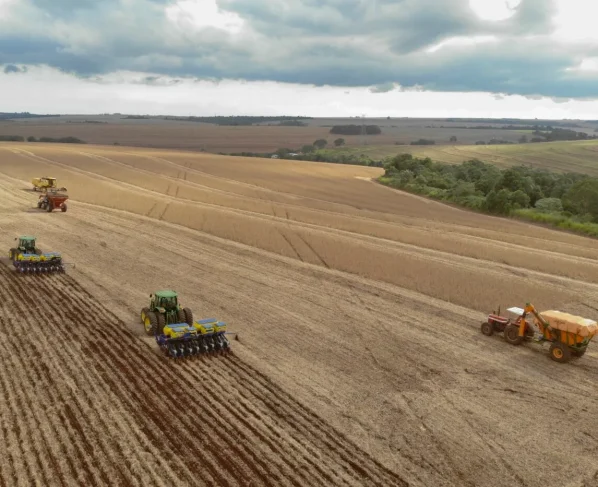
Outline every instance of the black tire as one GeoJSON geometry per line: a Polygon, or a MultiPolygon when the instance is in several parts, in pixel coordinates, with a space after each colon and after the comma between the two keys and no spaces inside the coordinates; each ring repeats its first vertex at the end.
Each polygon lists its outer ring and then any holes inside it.
{"type": "Polygon", "coordinates": [[[62,212],[66,212],[67,211],[67,207],[66,205],[62,205],[61,210],[62,212]]]}
{"type": "Polygon", "coordinates": [[[150,324],[150,328],[149,332],[144,326],[147,335],[154,336],[157,328],[157,320],[156,313],[149,311],[146,315],[147,318],[149,318],[150,324]]]}
{"type": "Polygon", "coordinates": [[[561,342],[552,342],[549,350],[550,358],[555,361],[560,363],[564,363],[568,362],[571,358],[571,351],[567,345],[561,342]]]}
{"type": "Polygon", "coordinates": [[[50,202],[48,202],[48,205],[46,209],[47,212],[51,212],[53,209],[52,203],[50,202]]]}
{"type": "Polygon", "coordinates": [[[156,333],[156,334],[160,335],[163,334],[164,327],[166,323],[164,315],[160,314],[156,314],[157,322],[156,329],[155,327],[156,333]]]}
{"type": "Polygon", "coordinates": [[[510,324],[504,329],[504,334],[505,340],[509,343],[513,345],[519,345],[523,342],[524,337],[518,335],[519,331],[519,326],[514,324],[510,324]]]}
{"type": "Polygon", "coordinates": [[[189,326],[193,326],[193,322],[194,323],[192,310],[188,308],[184,308],[183,310],[185,315],[185,321],[189,326]]]}
{"type": "Polygon", "coordinates": [[[484,335],[488,336],[492,336],[494,334],[494,330],[493,325],[487,322],[482,322],[481,327],[481,331],[484,335]]]}
{"type": "Polygon", "coordinates": [[[587,349],[588,348],[581,350],[570,350],[572,355],[572,356],[580,358],[581,357],[584,355],[587,349]]]}
{"type": "Polygon", "coordinates": [[[186,323],[186,317],[185,313],[183,309],[179,309],[177,312],[177,319],[178,323],[186,323]]]}

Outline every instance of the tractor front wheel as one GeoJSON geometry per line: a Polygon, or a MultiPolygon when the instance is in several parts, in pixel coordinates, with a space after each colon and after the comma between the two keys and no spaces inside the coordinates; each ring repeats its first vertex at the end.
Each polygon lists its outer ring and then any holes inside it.
{"type": "Polygon", "coordinates": [[[505,328],[504,333],[505,340],[509,343],[513,345],[520,345],[525,337],[519,336],[519,326],[514,324],[510,324],[505,328]]]}
{"type": "Polygon", "coordinates": [[[564,363],[568,362],[571,358],[571,351],[567,345],[563,343],[559,342],[553,342],[550,347],[549,351],[551,359],[560,363],[564,363]]]}
{"type": "Polygon", "coordinates": [[[156,331],[157,325],[157,320],[156,313],[150,311],[150,312],[146,313],[144,323],[145,330],[147,335],[154,336],[156,331]]]}
{"type": "Polygon", "coordinates": [[[481,331],[484,335],[488,336],[492,336],[494,332],[494,330],[493,325],[487,322],[482,322],[481,327],[481,331]]]}

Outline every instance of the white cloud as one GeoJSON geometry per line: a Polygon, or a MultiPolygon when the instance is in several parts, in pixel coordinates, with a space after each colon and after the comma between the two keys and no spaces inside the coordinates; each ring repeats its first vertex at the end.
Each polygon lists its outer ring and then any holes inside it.
{"type": "Polygon", "coordinates": [[[511,18],[516,12],[517,7],[521,4],[521,0],[469,0],[469,6],[480,19],[491,21],[502,21],[511,18]]]}
{"type": "Polygon", "coordinates": [[[483,93],[442,93],[422,91],[406,91],[400,88],[385,92],[372,92],[367,88],[352,88],[349,92],[343,87],[319,87],[268,82],[207,81],[164,77],[154,80],[154,73],[118,72],[101,78],[100,82],[76,78],[47,67],[33,67],[26,73],[0,73],[0,92],[12,95],[3,100],[2,111],[28,111],[36,113],[56,113],[89,114],[122,112],[141,114],[194,116],[227,115],[301,115],[321,117],[341,117],[358,116],[365,113],[367,117],[460,117],[577,118],[598,119],[598,101],[572,101],[559,103],[545,98],[530,99],[519,96],[499,96],[483,93]]]}

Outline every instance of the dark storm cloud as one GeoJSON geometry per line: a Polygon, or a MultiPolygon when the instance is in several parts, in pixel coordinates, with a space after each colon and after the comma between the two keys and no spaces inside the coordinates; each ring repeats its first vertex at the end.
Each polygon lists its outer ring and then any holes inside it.
{"type": "Polygon", "coordinates": [[[234,33],[215,28],[190,29],[168,19],[164,9],[175,0],[22,0],[14,3],[0,22],[0,65],[45,64],[87,79],[121,70],[151,73],[150,77],[138,79],[138,83],[157,85],[173,84],[164,77],[189,77],[215,80],[227,78],[355,87],[372,87],[371,92],[382,93],[393,89],[415,87],[441,91],[487,91],[502,94],[542,95],[559,98],[598,97],[597,79],[566,70],[575,66],[586,56],[597,55],[596,46],[561,46],[550,38],[555,9],[553,0],[522,0],[512,17],[499,23],[479,20],[470,9],[468,0],[283,0],[217,0],[221,9],[234,13],[244,22],[242,31],[234,33]],[[473,37],[494,36],[497,40],[475,45],[449,45],[428,53],[429,48],[454,37],[473,37]]]}

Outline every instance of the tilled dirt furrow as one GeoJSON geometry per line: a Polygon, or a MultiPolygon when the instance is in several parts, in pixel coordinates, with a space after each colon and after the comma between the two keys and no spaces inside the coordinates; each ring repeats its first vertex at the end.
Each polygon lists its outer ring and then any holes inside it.
{"type": "Polygon", "coordinates": [[[50,321],[50,326],[45,328],[49,332],[64,329],[64,334],[56,333],[48,338],[44,332],[38,335],[38,341],[34,345],[39,356],[50,360],[44,368],[45,361],[40,363],[44,369],[42,373],[48,378],[53,377],[53,385],[59,393],[56,403],[64,427],[68,428],[69,434],[65,441],[67,446],[74,441],[76,445],[75,454],[79,470],[84,469],[92,486],[97,484],[97,480],[107,481],[118,478],[123,485],[130,485],[135,483],[123,465],[124,453],[116,441],[113,427],[105,421],[110,420],[96,409],[102,401],[101,396],[94,395],[92,381],[85,381],[87,367],[82,361],[74,358],[72,339],[68,347],[56,342],[57,336],[70,336],[70,330],[64,328],[70,319],[62,314],[62,309],[52,309],[49,303],[57,302],[54,296],[47,296],[48,290],[53,287],[54,276],[16,276],[11,283],[19,295],[23,296],[23,313],[28,313],[32,316],[43,317],[50,321]],[[45,290],[47,301],[39,298],[43,296],[45,290]]]}
{"type": "MultiPolygon", "coordinates": [[[[23,435],[20,441],[24,457],[27,461],[28,467],[32,480],[40,481],[44,484],[56,483],[55,477],[61,478],[61,469],[55,456],[46,453],[54,439],[45,419],[44,401],[38,401],[40,393],[43,393],[43,389],[36,394],[37,386],[35,378],[30,366],[34,361],[32,355],[33,348],[27,333],[34,328],[36,324],[30,322],[25,313],[25,324],[22,319],[8,321],[0,317],[6,335],[1,345],[2,355],[8,363],[3,365],[3,370],[12,372],[18,380],[10,385],[16,396],[15,404],[19,410],[10,409],[11,417],[6,419],[16,426],[19,426],[19,418],[23,420],[24,426],[19,428],[23,435]],[[21,353],[10,353],[16,351],[21,353]]],[[[10,287],[2,287],[2,302],[7,304],[11,301],[18,300],[18,295],[13,294],[10,287]]]]}
{"type": "MultiPolygon", "coordinates": [[[[273,449],[286,447],[285,443],[291,443],[296,453],[301,453],[301,460],[317,473],[320,478],[316,480],[325,484],[337,484],[342,483],[353,485],[354,479],[348,470],[342,468],[342,464],[335,459],[329,462],[322,461],[322,457],[327,457],[329,452],[323,452],[315,447],[304,434],[300,434],[295,428],[289,428],[288,420],[280,421],[279,415],[273,415],[271,409],[262,399],[266,391],[258,387],[252,382],[239,380],[239,376],[234,373],[227,365],[228,358],[215,358],[218,362],[217,374],[207,370],[207,372],[215,383],[222,384],[222,388],[231,383],[239,384],[234,388],[237,396],[233,398],[240,410],[241,414],[255,418],[256,422],[268,424],[268,442],[280,443],[278,447],[274,446],[273,449]]],[[[199,378],[199,373],[192,369],[190,373],[199,378]]]]}
{"type": "Polygon", "coordinates": [[[329,453],[333,452],[338,455],[338,460],[345,463],[364,478],[373,479],[380,478],[380,485],[407,485],[407,483],[397,475],[384,467],[364,452],[360,450],[358,461],[355,455],[355,447],[341,433],[336,431],[315,414],[282,391],[264,375],[252,367],[233,356],[226,362],[239,371],[241,377],[239,381],[245,384],[256,383],[264,392],[259,394],[260,400],[270,402],[270,406],[274,412],[280,409],[280,405],[284,405],[289,410],[278,413],[285,417],[290,411],[292,420],[297,422],[295,426],[299,431],[308,432],[315,441],[322,444],[321,450],[329,453]]]}
{"type": "MultiPolygon", "coordinates": [[[[26,423],[23,419],[23,410],[17,398],[19,394],[13,381],[9,379],[7,375],[2,372],[0,379],[2,383],[3,394],[7,399],[7,407],[3,411],[3,419],[7,424],[9,443],[2,447],[6,449],[4,455],[10,455],[10,462],[13,468],[13,474],[12,481],[17,485],[21,486],[34,485],[38,482],[41,482],[39,476],[35,474],[35,469],[40,468],[37,464],[37,460],[29,455],[30,443],[30,434],[27,430],[26,423]]],[[[3,346],[2,351],[7,358],[3,364],[3,370],[18,370],[21,365],[18,361],[14,359],[10,350],[3,346]]]]}
{"type": "MultiPolygon", "coordinates": [[[[79,321],[73,327],[73,333],[77,333],[82,342],[82,346],[87,354],[100,360],[91,362],[89,368],[95,369],[95,375],[94,382],[105,385],[99,395],[110,396],[114,395],[114,403],[119,405],[105,406],[107,410],[124,407],[131,416],[140,418],[134,422],[119,423],[120,435],[133,436],[133,443],[139,443],[150,455],[137,455],[138,469],[146,469],[155,474],[146,481],[161,484],[160,475],[171,479],[171,481],[179,482],[184,479],[192,483],[196,477],[192,471],[181,466],[179,456],[185,454],[185,449],[173,451],[159,439],[166,432],[159,430],[159,434],[154,434],[153,423],[149,428],[142,420],[148,409],[142,396],[138,396],[136,400],[130,400],[130,377],[124,376],[101,363],[112,354],[112,358],[118,360],[118,354],[111,351],[98,350],[100,343],[105,343],[105,338],[94,330],[105,327],[110,321],[110,317],[105,317],[100,314],[94,315],[89,313],[89,306],[69,289],[69,296],[61,287],[67,288],[62,281],[62,286],[55,286],[54,290],[64,301],[71,300],[73,304],[69,306],[71,316],[79,316],[79,321]],[[87,330],[82,333],[77,332],[82,322],[87,330]],[[151,466],[154,462],[158,463],[160,474],[151,466]],[[172,470],[176,470],[176,476],[172,470]]],[[[139,368],[129,368],[124,367],[128,373],[139,368]]],[[[110,340],[118,344],[118,338],[110,340]]],[[[180,431],[172,433],[180,436],[180,431]]],[[[119,447],[124,457],[126,453],[119,447]]],[[[148,395],[152,389],[147,388],[148,395]]],[[[135,455],[135,451],[128,455],[135,455]]]]}
{"type": "MultiPolygon", "coordinates": [[[[181,442],[176,449],[181,461],[187,463],[192,462],[194,472],[201,472],[215,459],[218,463],[212,467],[212,473],[220,485],[236,484],[234,478],[243,479],[252,474],[263,475],[246,455],[238,446],[234,437],[241,433],[230,430],[231,437],[222,427],[224,421],[208,409],[203,409],[189,395],[176,378],[171,376],[154,361],[155,357],[149,354],[146,348],[127,333],[124,323],[118,327],[118,320],[93,301],[88,299],[79,301],[90,313],[102,318],[100,328],[89,328],[90,337],[95,338],[96,353],[99,357],[109,358],[114,367],[110,369],[110,375],[114,375],[113,388],[117,381],[128,385],[127,392],[138,405],[137,409],[142,411],[155,423],[150,426],[161,431],[168,443],[181,442]],[[201,444],[197,460],[190,460],[189,452],[198,450],[198,442],[201,444]],[[155,391],[157,384],[164,384],[158,396],[151,396],[151,391],[155,391]],[[221,456],[220,452],[230,450],[237,454],[221,456]],[[136,370],[143,370],[145,374],[137,375],[136,370]],[[196,412],[196,417],[190,417],[189,412],[196,412]],[[211,417],[212,422],[206,421],[205,416],[211,417]],[[174,414],[176,418],[172,423],[170,417],[174,414]],[[146,391],[143,396],[136,391],[146,391]],[[216,433],[207,429],[217,428],[216,433]]],[[[83,296],[87,296],[86,292],[67,276],[61,276],[71,296],[79,292],[83,296]]]]}
{"type": "MultiPolygon", "coordinates": [[[[210,388],[205,388],[204,393],[210,394],[211,403],[224,402],[233,422],[252,433],[256,439],[256,445],[260,445],[263,450],[268,449],[267,453],[271,460],[283,474],[290,484],[299,486],[309,484],[334,481],[329,475],[317,476],[319,469],[302,450],[301,446],[290,440],[284,433],[284,429],[271,425],[271,422],[256,414],[253,405],[245,405],[236,394],[227,394],[219,397],[217,391],[225,391],[231,383],[235,385],[234,391],[237,392],[240,388],[235,381],[225,383],[219,376],[221,369],[220,364],[209,363],[208,359],[195,362],[182,367],[193,381],[202,384],[202,374],[208,376],[211,384],[220,387],[210,388]],[[292,447],[293,454],[276,456],[275,453],[292,447]],[[204,369],[200,373],[197,369],[197,364],[204,369]],[[313,470],[309,471],[305,469],[308,465],[313,470]],[[212,371],[214,367],[218,367],[216,371],[212,371]]],[[[220,358],[214,357],[214,361],[221,362],[220,358]]]]}
{"type": "MultiPolygon", "coordinates": [[[[93,482],[94,475],[86,464],[85,459],[81,453],[83,449],[78,440],[69,434],[70,428],[61,412],[55,413],[64,403],[64,399],[58,396],[57,391],[60,387],[51,379],[51,375],[47,367],[43,368],[44,363],[39,360],[31,360],[23,369],[27,370],[28,365],[37,378],[34,391],[29,395],[35,395],[35,399],[42,402],[47,420],[43,428],[49,428],[49,436],[50,440],[48,448],[44,454],[49,456],[62,481],[68,482],[67,471],[69,476],[89,485],[98,485],[93,482]]],[[[34,347],[35,343],[30,343],[34,347]]]]}
{"type": "MultiPolygon", "coordinates": [[[[144,366],[147,373],[152,374],[156,368],[156,374],[160,375],[164,375],[160,368],[155,365],[149,358],[143,348],[137,350],[139,343],[131,343],[131,346],[127,348],[129,354],[124,354],[129,362],[136,357],[143,365],[119,363],[121,359],[118,354],[114,354],[113,358],[118,368],[125,368],[133,366],[135,368],[144,366]]],[[[119,339],[126,342],[122,344],[126,346],[129,341],[133,342],[134,338],[130,337],[126,337],[127,333],[123,333],[124,329],[118,329],[117,326],[106,326],[110,323],[117,323],[116,319],[106,314],[106,322],[103,327],[102,333],[99,336],[105,335],[105,341],[108,342],[112,341],[116,343],[119,339]]],[[[218,410],[222,415],[239,421],[239,414],[237,410],[233,415],[224,407],[218,403],[217,396],[211,396],[211,404],[213,408],[218,410]]],[[[349,460],[349,462],[343,462],[345,468],[350,471],[359,472],[361,476],[374,478],[379,474],[375,470],[371,472],[374,476],[371,476],[353,461],[349,460]]],[[[69,281],[68,285],[70,289],[70,295],[79,294],[87,296],[86,291],[81,288],[77,283],[73,282],[66,276],[61,276],[61,280],[69,281]]],[[[240,432],[229,429],[221,424],[216,432],[217,434],[222,435],[232,434],[238,436],[240,432]]],[[[105,310],[90,299],[86,297],[91,312],[106,313],[105,310]]],[[[172,397],[179,400],[179,407],[185,406],[184,401],[188,401],[184,392],[181,389],[181,394],[177,397],[172,397]]],[[[175,396],[178,388],[175,380],[171,380],[171,386],[168,391],[175,396]]],[[[256,439],[259,443],[260,436],[254,438],[250,436],[242,442],[253,443],[254,448],[257,444],[256,439]]],[[[259,473],[262,475],[265,473],[269,475],[274,475],[273,483],[277,483],[276,479],[278,468],[273,472],[268,472],[268,470],[259,473]]],[[[392,485],[396,484],[397,479],[391,474],[391,484],[386,483],[386,485],[392,485]]],[[[355,447],[351,445],[349,448],[353,457],[355,454],[355,447]]],[[[264,469],[268,469],[272,467],[272,463],[264,463],[264,469]]],[[[216,422],[221,420],[218,414],[212,416],[216,422]]],[[[244,456],[247,454],[243,451],[236,448],[237,452],[244,456]]],[[[151,387],[151,384],[140,384],[140,387],[151,387]]],[[[191,402],[189,404],[190,408],[198,407],[191,402]]],[[[279,483],[284,481],[281,476],[278,480],[279,483]]],[[[296,483],[287,478],[286,482],[296,483]]],[[[257,426],[254,426],[254,434],[256,434],[257,426]]],[[[251,454],[251,459],[255,459],[255,454],[251,454]]],[[[268,451],[264,446],[264,453],[268,453],[268,451]]],[[[142,378],[138,377],[137,380],[143,382],[142,378]]],[[[164,376],[164,380],[168,380],[168,376],[164,376]]],[[[245,435],[249,433],[245,432],[241,433],[245,435]]],[[[170,404],[165,407],[172,407],[170,404]]],[[[236,388],[240,386],[235,384],[236,388]]],[[[247,426],[247,420],[244,425],[247,426]]],[[[198,410],[199,414],[202,410],[198,410]]],[[[263,433],[258,433],[263,436],[263,433]]],[[[109,355],[111,353],[105,352],[109,355]]],[[[362,456],[360,451],[360,458],[362,456]]],[[[268,484],[270,481],[266,481],[268,484]]],[[[200,393],[199,389],[197,392],[200,393]]]]}

